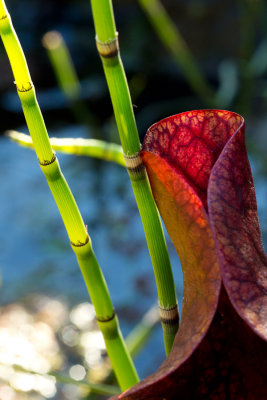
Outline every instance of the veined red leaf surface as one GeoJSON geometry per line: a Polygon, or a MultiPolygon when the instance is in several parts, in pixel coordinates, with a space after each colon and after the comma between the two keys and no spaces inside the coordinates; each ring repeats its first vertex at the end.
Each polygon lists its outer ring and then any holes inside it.
{"type": "Polygon", "coordinates": [[[157,372],[117,397],[121,399],[182,399],[267,400],[267,260],[262,246],[253,181],[246,151],[244,136],[245,127],[243,118],[235,113],[219,110],[198,110],[175,115],[158,122],[148,130],[141,153],[142,158],[147,170],[154,197],[169,234],[180,257],[184,276],[184,295],[180,327],[170,354],[157,372]]]}

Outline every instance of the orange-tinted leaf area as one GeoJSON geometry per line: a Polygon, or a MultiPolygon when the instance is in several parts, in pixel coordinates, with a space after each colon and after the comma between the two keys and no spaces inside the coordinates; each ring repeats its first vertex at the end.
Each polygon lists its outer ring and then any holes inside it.
{"type": "Polygon", "coordinates": [[[217,110],[199,110],[179,114],[160,121],[148,130],[141,153],[142,158],[147,170],[154,197],[166,227],[179,255],[183,269],[184,283],[183,305],[180,326],[171,353],[155,373],[114,399],[126,399],[151,400],[162,399],[263,400],[267,399],[267,262],[263,249],[257,214],[255,192],[244,140],[244,122],[242,117],[232,112],[217,110]]]}

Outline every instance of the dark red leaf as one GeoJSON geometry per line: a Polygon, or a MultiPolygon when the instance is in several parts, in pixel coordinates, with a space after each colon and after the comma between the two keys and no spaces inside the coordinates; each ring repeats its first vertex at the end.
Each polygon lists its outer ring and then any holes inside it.
{"type": "Polygon", "coordinates": [[[148,131],[141,155],[147,170],[154,196],[163,219],[180,257],[184,275],[184,293],[181,323],[170,355],[157,372],[118,397],[124,399],[267,399],[267,309],[266,282],[267,264],[261,241],[254,188],[244,141],[244,121],[238,114],[218,110],[190,111],[170,117],[152,126],[148,131]]]}
{"type": "Polygon", "coordinates": [[[210,219],[218,249],[222,276],[227,291],[233,305],[241,317],[248,322],[251,328],[263,338],[267,339],[267,260],[263,249],[257,213],[257,207],[252,175],[248,161],[244,137],[244,129],[240,129],[228,142],[212,171],[208,191],[208,204],[210,219]]]}

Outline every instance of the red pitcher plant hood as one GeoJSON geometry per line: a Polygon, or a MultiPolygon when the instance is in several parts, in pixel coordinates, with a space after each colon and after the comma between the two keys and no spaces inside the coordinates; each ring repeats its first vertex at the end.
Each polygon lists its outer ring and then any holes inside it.
{"type": "Polygon", "coordinates": [[[146,168],[154,197],[163,220],[180,258],[184,277],[184,291],[180,326],[170,355],[155,373],[115,398],[129,400],[183,399],[228,400],[267,400],[267,260],[263,249],[258,219],[254,185],[245,144],[245,123],[241,116],[232,112],[219,110],[198,110],[186,112],[163,119],[148,129],[140,155],[146,168]]]}

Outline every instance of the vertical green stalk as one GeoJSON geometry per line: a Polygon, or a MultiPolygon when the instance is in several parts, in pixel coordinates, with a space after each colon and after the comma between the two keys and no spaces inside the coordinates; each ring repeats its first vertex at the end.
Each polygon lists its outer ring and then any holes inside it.
{"type": "Polygon", "coordinates": [[[98,51],[102,61],[109,90],[123,150],[124,151],[126,166],[128,171],[143,225],[152,262],[157,286],[160,310],[166,353],[170,352],[176,332],[178,328],[178,310],[174,282],[169,257],[163,232],[158,212],[153,197],[145,169],[139,154],[140,148],[140,143],[127,82],[119,52],[118,37],[116,30],[112,4],[111,0],[91,0],[92,10],[96,33],[96,42],[98,51]]]}
{"type": "Polygon", "coordinates": [[[97,125],[94,117],[86,106],[81,97],[81,86],[68,48],[63,38],[59,32],[55,31],[51,31],[46,33],[43,37],[42,43],[46,50],[59,85],[70,106],[77,121],[83,124],[89,125],[94,136],[98,138],[99,134],[97,129],[97,125]]]}
{"type": "Polygon", "coordinates": [[[98,323],[104,337],[108,354],[122,390],[127,389],[139,380],[122,337],[107,287],[102,273],[92,248],[91,241],[76,203],[67,183],[61,171],[55,154],[52,149],[42,115],[36,98],[34,89],[23,52],[13,27],[4,2],[0,0],[0,33],[9,58],[15,79],[18,93],[26,120],[33,142],[40,166],[46,178],[60,212],[70,240],[72,248],[76,256],[95,310],[98,323]]]}
{"type": "Polygon", "coordinates": [[[243,115],[247,115],[251,112],[253,93],[255,89],[255,77],[252,75],[247,73],[247,66],[252,57],[257,37],[257,28],[261,25],[257,14],[258,8],[261,4],[261,2],[253,2],[246,0],[239,0],[237,3],[239,8],[240,20],[238,25],[240,29],[239,35],[240,39],[239,62],[239,70],[240,80],[239,85],[240,89],[237,98],[235,99],[237,112],[241,113],[243,115]]]}
{"type": "Polygon", "coordinates": [[[48,56],[51,62],[53,68],[60,87],[68,100],[73,101],[79,98],[81,89],[79,81],[69,52],[63,38],[59,32],[55,31],[51,31],[46,33],[43,37],[42,41],[43,45],[47,51],[48,56]]]}
{"type": "Polygon", "coordinates": [[[159,316],[158,311],[156,306],[154,306],[148,310],[139,322],[133,329],[126,338],[126,343],[130,353],[132,357],[135,357],[143,348],[145,344],[150,337],[153,330],[159,321],[159,316]]]}
{"type": "Polygon", "coordinates": [[[205,79],[198,66],[191,52],[176,26],[159,0],[138,0],[140,5],[146,14],[162,42],[169,51],[179,66],[188,83],[191,87],[193,91],[197,93],[202,98],[205,103],[210,104],[213,99],[214,93],[205,79]]]}

